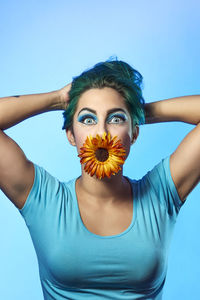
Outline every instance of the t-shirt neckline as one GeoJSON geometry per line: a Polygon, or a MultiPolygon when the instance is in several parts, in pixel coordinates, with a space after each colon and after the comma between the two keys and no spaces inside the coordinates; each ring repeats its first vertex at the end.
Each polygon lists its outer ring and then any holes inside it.
{"type": "Polygon", "coordinates": [[[129,232],[134,225],[136,220],[137,212],[137,205],[136,194],[137,194],[135,190],[136,186],[134,183],[134,181],[129,178],[130,177],[124,176],[128,181],[131,186],[132,192],[133,209],[132,214],[132,219],[130,224],[127,229],[120,233],[115,235],[104,236],[98,235],[88,230],[82,220],[80,213],[77,196],[76,191],[76,186],[75,188],[76,182],[80,176],[73,180],[73,199],[75,199],[76,213],[77,211],[78,218],[82,228],[90,235],[94,237],[104,239],[121,237],[122,236],[129,232]]]}

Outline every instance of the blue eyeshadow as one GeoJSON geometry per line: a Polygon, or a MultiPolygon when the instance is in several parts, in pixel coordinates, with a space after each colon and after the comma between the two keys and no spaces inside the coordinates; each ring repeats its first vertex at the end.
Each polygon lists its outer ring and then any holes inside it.
{"type": "Polygon", "coordinates": [[[88,118],[92,118],[96,121],[97,121],[97,117],[94,115],[89,114],[85,114],[83,115],[82,115],[78,117],[78,121],[81,122],[85,119],[88,118]]]}
{"type": "Polygon", "coordinates": [[[124,120],[127,120],[127,116],[125,114],[119,113],[114,113],[110,115],[108,119],[109,120],[113,117],[120,117],[124,120]]]}

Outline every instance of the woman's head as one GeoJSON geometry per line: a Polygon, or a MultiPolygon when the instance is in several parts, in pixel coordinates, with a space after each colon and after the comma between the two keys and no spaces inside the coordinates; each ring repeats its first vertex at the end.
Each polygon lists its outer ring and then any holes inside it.
{"type": "Polygon", "coordinates": [[[136,125],[133,131],[131,117],[124,101],[123,96],[114,89],[109,87],[100,88],[93,88],[86,91],[80,96],[77,107],[76,111],[73,118],[73,133],[70,129],[66,131],[68,139],[71,145],[76,146],[79,154],[80,154],[80,149],[83,145],[89,136],[96,137],[97,134],[102,137],[104,133],[110,133],[111,137],[117,136],[118,140],[120,140],[126,152],[126,157],[128,156],[130,149],[130,145],[134,143],[137,138],[139,131],[139,127],[136,125]]]}
{"type": "Polygon", "coordinates": [[[130,114],[133,128],[136,125],[144,124],[145,120],[144,111],[144,104],[145,102],[142,95],[141,87],[143,78],[141,74],[125,62],[116,60],[107,60],[107,61],[98,63],[92,68],[83,72],[82,74],[78,76],[73,78],[72,85],[69,94],[69,104],[66,110],[63,114],[64,118],[64,124],[62,129],[71,130],[73,134],[73,118],[77,108],[79,98],[82,94],[88,90],[93,89],[101,89],[105,87],[109,87],[115,89],[123,98],[125,102],[127,108],[130,114]]]}

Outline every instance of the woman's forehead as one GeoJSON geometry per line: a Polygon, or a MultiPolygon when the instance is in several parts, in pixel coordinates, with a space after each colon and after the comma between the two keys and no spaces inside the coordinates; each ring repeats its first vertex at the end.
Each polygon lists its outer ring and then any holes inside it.
{"type": "Polygon", "coordinates": [[[119,108],[124,109],[125,112],[128,112],[127,106],[125,101],[123,97],[120,93],[115,90],[111,88],[106,87],[102,89],[91,89],[84,92],[80,97],[77,104],[77,108],[76,112],[80,112],[83,108],[89,108],[94,111],[110,110],[115,108],[119,108]]]}

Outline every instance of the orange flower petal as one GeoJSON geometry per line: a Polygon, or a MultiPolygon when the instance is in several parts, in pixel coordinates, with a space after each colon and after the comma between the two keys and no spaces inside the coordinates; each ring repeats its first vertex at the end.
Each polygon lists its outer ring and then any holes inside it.
{"type": "Polygon", "coordinates": [[[98,166],[99,165],[95,164],[94,165],[90,173],[90,176],[93,176],[95,173],[98,166]]]}
{"type": "Polygon", "coordinates": [[[96,177],[99,178],[100,178],[100,165],[97,165],[96,173],[96,177]]]}
{"type": "Polygon", "coordinates": [[[104,164],[104,167],[105,175],[110,178],[111,174],[110,170],[110,166],[108,164],[104,164]]]}
{"type": "Polygon", "coordinates": [[[100,179],[103,178],[104,178],[104,165],[102,163],[100,166],[100,179]]]}
{"type": "Polygon", "coordinates": [[[84,170],[87,171],[88,171],[91,166],[94,162],[94,160],[89,160],[85,165],[84,170]]]}
{"type": "Polygon", "coordinates": [[[93,157],[89,156],[91,157],[81,158],[81,162],[80,160],[81,164],[87,163],[86,162],[91,160],[93,157]]]}

